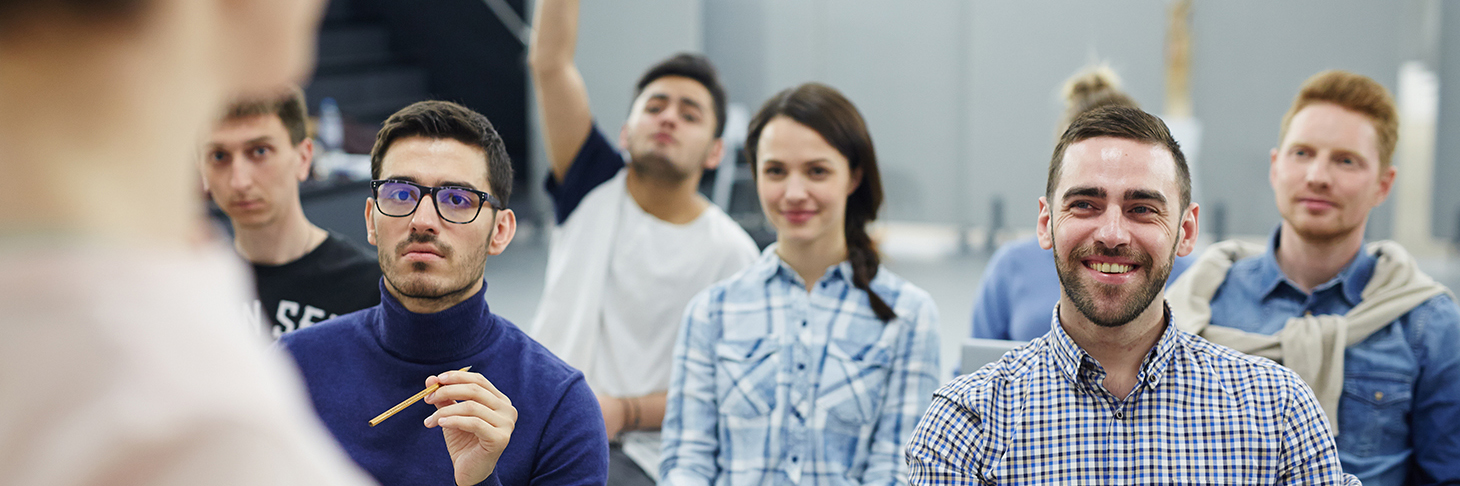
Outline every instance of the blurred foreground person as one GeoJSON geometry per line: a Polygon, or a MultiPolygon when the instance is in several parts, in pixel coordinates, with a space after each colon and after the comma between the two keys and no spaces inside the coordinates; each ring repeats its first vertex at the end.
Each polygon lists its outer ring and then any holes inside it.
{"type": "Polygon", "coordinates": [[[1233,240],[1213,245],[1170,290],[1176,326],[1240,351],[1271,358],[1296,371],[1314,390],[1334,431],[1343,468],[1369,485],[1460,484],[1460,362],[1460,311],[1450,291],[1421,272],[1413,258],[1399,245],[1389,240],[1363,245],[1367,216],[1388,196],[1397,172],[1391,161],[1398,137],[1398,113],[1387,89],[1368,77],[1341,71],[1326,71],[1307,79],[1282,122],[1278,147],[1272,150],[1269,176],[1282,221],[1265,247],[1233,240]]]}
{"type": "Polygon", "coordinates": [[[1266,359],[1238,353],[1171,326],[1172,316],[1162,296],[1175,256],[1190,254],[1198,233],[1198,206],[1190,202],[1190,175],[1180,148],[1160,119],[1130,107],[1106,107],[1080,114],[1060,138],[1051,160],[1046,195],[1041,198],[1037,229],[1042,247],[1052,248],[1063,295],[1053,310],[1050,332],[939,389],[907,449],[914,485],[984,484],[1359,484],[1342,473],[1332,437],[1313,393],[1295,373],[1266,359]]]}
{"type": "Polygon", "coordinates": [[[883,196],[874,146],[860,112],[838,90],[813,82],[786,90],[769,99],[750,123],[746,145],[763,211],[777,230],[777,239],[750,268],[701,292],[690,302],[679,334],[665,420],[661,483],[678,486],[740,484],[907,484],[907,467],[902,451],[937,386],[938,362],[937,309],[929,294],[882,267],[865,225],[875,219],[883,196]]]}
{"type": "MultiPolygon", "coordinates": [[[[1060,287],[1052,251],[1041,247],[1037,235],[1005,243],[991,257],[981,280],[973,305],[971,333],[976,338],[1028,341],[1045,334],[1050,330],[1050,308],[1060,300],[1060,287]]],[[[1086,111],[1106,106],[1120,106],[1139,108],[1135,101],[1123,92],[1115,72],[1104,65],[1081,71],[1067,81],[1063,90],[1067,108],[1060,123],[1059,133],[1063,133],[1073,118],[1086,111]]],[[[1190,256],[1178,256],[1172,265],[1172,280],[1181,275],[1194,259],[1190,256]]],[[[974,371],[965,368],[962,373],[974,371]]]]}
{"type": "Polygon", "coordinates": [[[202,220],[195,173],[190,168],[202,133],[233,94],[261,95],[302,79],[310,66],[321,2],[294,0],[129,0],[53,1],[0,0],[0,173],[0,301],[5,338],[0,340],[0,485],[154,485],[363,484],[369,481],[347,459],[311,415],[287,364],[246,331],[237,309],[247,293],[245,271],[227,249],[193,241],[202,220]]]}
{"type": "Polygon", "coordinates": [[[529,56],[551,173],[546,182],[556,217],[541,300],[531,328],[532,335],[570,364],[583,371],[600,402],[607,434],[612,438],[610,486],[650,486],[656,482],[662,424],[676,334],[687,302],[699,291],[743,269],[757,258],[756,244],[734,220],[697,192],[703,172],[719,165],[724,149],[726,94],[711,63],[702,55],[678,54],[651,67],[640,77],[629,116],[617,134],[618,150],[595,123],[584,81],[575,64],[579,2],[575,0],[538,1],[529,56]]]}
{"type": "Polygon", "coordinates": [[[304,214],[298,187],[309,175],[315,146],[307,134],[307,111],[303,91],[295,87],[280,95],[233,102],[211,132],[200,161],[205,189],[218,207],[227,215],[234,231],[234,249],[252,265],[258,297],[251,308],[252,316],[275,338],[287,332],[378,304],[380,269],[374,255],[363,250],[343,236],[313,225],[304,214]]]}
{"type": "Polygon", "coordinates": [[[484,260],[505,250],[516,232],[515,213],[507,207],[514,173],[502,140],[485,116],[455,103],[425,100],[404,108],[386,120],[371,154],[372,194],[364,208],[369,241],[377,246],[383,278],[377,288],[382,304],[282,336],[278,343],[292,355],[303,374],[318,414],[353,459],[384,484],[419,485],[603,485],[607,478],[608,446],[597,402],[582,376],[507,320],[491,312],[485,299],[484,260]],[[382,421],[381,414],[422,389],[441,385],[423,398],[428,405],[418,404],[382,421]]]}

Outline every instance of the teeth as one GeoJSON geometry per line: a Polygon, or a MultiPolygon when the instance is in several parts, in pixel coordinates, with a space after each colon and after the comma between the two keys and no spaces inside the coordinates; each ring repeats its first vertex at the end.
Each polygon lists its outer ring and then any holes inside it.
{"type": "Polygon", "coordinates": [[[1116,274],[1129,272],[1133,267],[1129,265],[1109,263],[1094,263],[1090,267],[1100,272],[1110,274],[1116,274]]]}

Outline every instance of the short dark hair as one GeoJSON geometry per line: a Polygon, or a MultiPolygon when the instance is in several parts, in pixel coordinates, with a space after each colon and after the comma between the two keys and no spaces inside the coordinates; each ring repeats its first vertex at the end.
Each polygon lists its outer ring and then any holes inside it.
{"type": "Polygon", "coordinates": [[[1189,168],[1178,143],[1162,120],[1155,116],[1136,108],[1125,106],[1106,106],[1084,112],[1075,117],[1059,139],[1050,162],[1046,190],[1047,201],[1053,202],[1055,190],[1061,176],[1064,153],[1070,145],[1092,138],[1101,137],[1112,137],[1133,140],[1163,147],[1170,152],[1176,166],[1182,209],[1189,207],[1191,200],[1191,182],[1189,168]]]}
{"type": "Polygon", "coordinates": [[[222,119],[225,122],[262,115],[278,115],[289,135],[291,144],[298,146],[308,135],[307,109],[304,92],[297,87],[292,87],[284,93],[273,97],[236,100],[229,105],[222,119]]]}
{"type": "Polygon", "coordinates": [[[396,140],[409,137],[422,137],[436,139],[452,139],[473,147],[479,148],[485,153],[488,172],[489,192],[505,206],[509,202],[513,179],[513,169],[503,141],[489,120],[483,115],[456,103],[435,100],[417,102],[400,110],[389,117],[377,135],[371,154],[371,173],[373,180],[381,177],[383,158],[390,147],[396,140]]]}
{"type": "Polygon", "coordinates": [[[724,131],[727,117],[726,108],[727,103],[725,89],[719,82],[717,72],[712,63],[703,55],[691,53],[679,53],[656,64],[643,74],[636,85],[635,98],[642,94],[647,85],[660,78],[668,76],[678,76],[691,79],[703,85],[711,94],[717,123],[714,132],[715,138],[720,138],[724,131]]]}

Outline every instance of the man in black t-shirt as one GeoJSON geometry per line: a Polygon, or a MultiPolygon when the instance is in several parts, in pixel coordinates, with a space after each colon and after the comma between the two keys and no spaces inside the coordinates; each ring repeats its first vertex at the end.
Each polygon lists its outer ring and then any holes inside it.
{"type": "Polygon", "coordinates": [[[231,105],[210,136],[200,165],[204,186],[216,204],[229,216],[234,231],[236,251],[253,265],[259,299],[252,304],[251,313],[276,337],[285,333],[337,316],[376,305],[380,300],[378,284],[381,274],[376,258],[343,238],[311,223],[304,214],[299,196],[299,183],[308,177],[314,149],[313,140],[307,137],[305,119],[307,112],[302,91],[296,88],[273,99],[239,101],[231,105]]]}

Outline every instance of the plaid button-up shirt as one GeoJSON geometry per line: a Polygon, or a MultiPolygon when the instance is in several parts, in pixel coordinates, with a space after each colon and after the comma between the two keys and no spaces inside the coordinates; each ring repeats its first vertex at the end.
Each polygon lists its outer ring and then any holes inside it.
{"type": "Polygon", "coordinates": [[[928,294],[882,268],[870,285],[899,316],[884,325],[870,307],[866,292],[853,286],[851,264],[844,262],[829,269],[808,292],[802,280],[770,247],[756,263],[739,274],[706,290],[690,302],[678,337],[662,435],[661,485],[791,485],[907,484],[907,468],[902,451],[938,384],[937,309],[928,294]]]}
{"type": "Polygon", "coordinates": [[[969,375],[963,376],[937,390],[929,412],[921,421],[907,450],[913,485],[1014,484],[1259,484],[1358,485],[1358,480],[1341,472],[1333,440],[1313,393],[1296,374],[1267,359],[1244,355],[1168,325],[1141,365],[1136,386],[1123,401],[1104,389],[1105,370],[1063,331],[1056,312],[1051,331],[969,375]]]}

